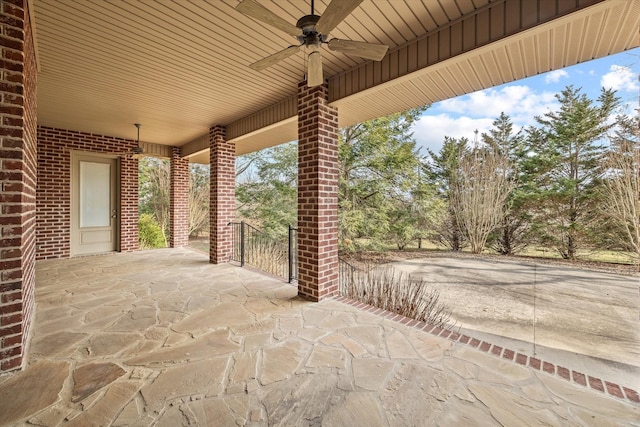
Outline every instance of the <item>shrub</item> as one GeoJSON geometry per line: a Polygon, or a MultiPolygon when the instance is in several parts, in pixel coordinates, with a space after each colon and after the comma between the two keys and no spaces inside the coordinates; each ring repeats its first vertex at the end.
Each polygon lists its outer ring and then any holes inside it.
{"type": "Polygon", "coordinates": [[[341,260],[340,294],[344,296],[364,303],[373,306],[449,330],[455,325],[449,324],[450,316],[450,311],[443,303],[439,302],[439,290],[428,287],[423,280],[412,280],[410,276],[402,273],[398,273],[389,267],[371,268],[359,270],[341,260]]]}
{"type": "Polygon", "coordinates": [[[167,246],[161,227],[151,214],[141,214],[139,220],[139,244],[142,249],[163,248],[167,246]]]}

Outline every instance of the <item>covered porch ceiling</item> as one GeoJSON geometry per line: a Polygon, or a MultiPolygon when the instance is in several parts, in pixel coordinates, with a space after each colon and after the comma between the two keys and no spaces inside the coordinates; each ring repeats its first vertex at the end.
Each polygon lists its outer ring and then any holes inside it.
{"type": "MultiPolygon", "coordinates": [[[[208,163],[208,128],[213,125],[226,125],[228,138],[235,141],[237,155],[297,139],[296,100],[298,82],[304,80],[306,53],[302,51],[262,72],[253,71],[248,65],[297,42],[292,36],[236,12],[238,0],[31,0],[38,52],[38,125],[131,139],[136,139],[135,123],[142,123],[141,140],[148,143],[183,147],[183,154],[193,161],[208,163]]],[[[330,102],[338,108],[340,127],[401,110],[438,101],[637,47],[640,22],[640,0],[365,0],[331,32],[331,37],[386,44],[391,48],[383,60],[376,63],[322,48],[325,76],[329,80],[330,102]]],[[[293,0],[257,1],[292,24],[310,12],[310,1],[293,0]]],[[[315,0],[316,15],[323,12],[330,0],[315,0]]]]}

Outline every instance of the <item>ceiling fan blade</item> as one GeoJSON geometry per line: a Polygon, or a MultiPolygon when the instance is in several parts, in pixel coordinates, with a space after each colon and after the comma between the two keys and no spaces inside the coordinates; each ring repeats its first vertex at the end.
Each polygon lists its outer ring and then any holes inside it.
{"type": "Polygon", "coordinates": [[[310,53],[308,57],[307,84],[308,87],[313,87],[321,85],[324,82],[322,64],[322,57],[320,51],[315,51],[310,53]]]}
{"type": "Polygon", "coordinates": [[[386,54],[388,50],[388,46],[380,44],[377,44],[348,40],[333,39],[328,42],[329,49],[347,54],[356,56],[377,61],[380,61],[386,54]]]}
{"type": "Polygon", "coordinates": [[[255,0],[244,0],[236,6],[236,10],[245,15],[270,25],[281,30],[282,31],[294,36],[297,36],[301,34],[301,30],[275,14],[265,7],[260,4],[255,0]]]}
{"type": "Polygon", "coordinates": [[[260,60],[249,65],[249,67],[257,71],[263,70],[275,64],[280,61],[285,59],[299,51],[300,47],[296,45],[294,45],[260,60]]]}
{"type": "Polygon", "coordinates": [[[364,0],[333,0],[327,7],[317,23],[316,28],[320,34],[327,35],[359,5],[364,0]]]}

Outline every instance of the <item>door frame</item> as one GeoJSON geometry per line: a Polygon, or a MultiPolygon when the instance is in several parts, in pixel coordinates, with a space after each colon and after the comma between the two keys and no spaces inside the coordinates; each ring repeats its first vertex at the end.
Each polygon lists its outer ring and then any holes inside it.
{"type": "Polygon", "coordinates": [[[122,219],[121,200],[121,159],[118,155],[95,152],[81,151],[71,150],[71,179],[69,184],[70,204],[71,214],[69,219],[70,243],[70,257],[92,255],[92,253],[77,253],[78,236],[75,234],[79,232],[79,191],[80,187],[79,178],[79,161],[82,160],[100,159],[115,160],[115,167],[113,181],[113,192],[112,196],[115,204],[113,208],[116,212],[117,217],[112,226],[112,230],[114,242],[114,250],[105,252],[95,252],[95,254],[117,252],[121,252],[121,223],[122,219]],[[74,224],[78,225],[78,230],[74,230],[74,224]]]}

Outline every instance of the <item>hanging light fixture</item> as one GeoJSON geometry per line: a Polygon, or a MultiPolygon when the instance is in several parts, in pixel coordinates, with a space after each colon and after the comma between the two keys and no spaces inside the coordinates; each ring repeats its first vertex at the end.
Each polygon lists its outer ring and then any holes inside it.
{"type": "Polygon", "coordinates": [[[135,123],[134,125],[137,129],[137,145],[131,149],[132,157],[132,158],[139,159],[143,157],[144,151],[142,147],[140,145],[140,129],[142,125],[139,123],[135,123]]]}

